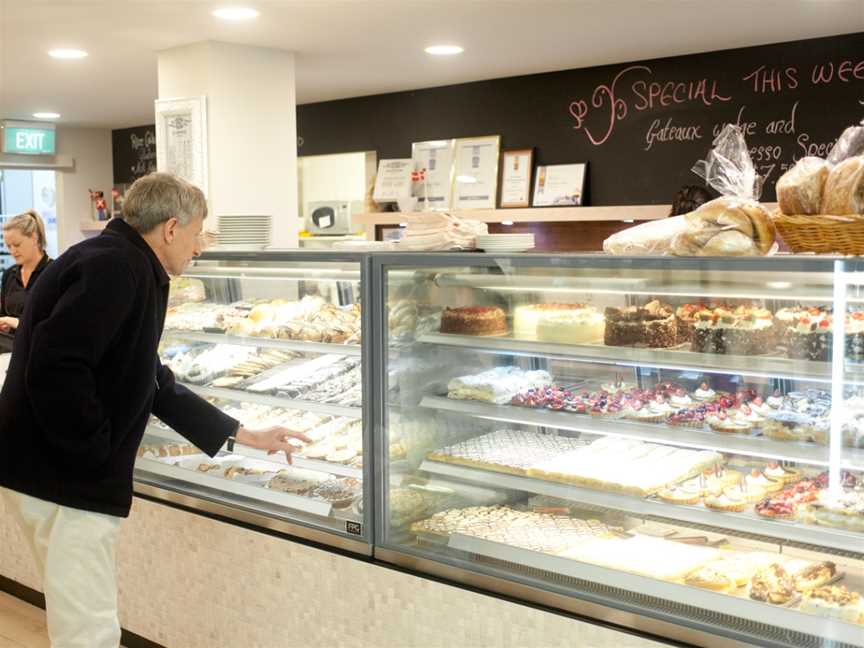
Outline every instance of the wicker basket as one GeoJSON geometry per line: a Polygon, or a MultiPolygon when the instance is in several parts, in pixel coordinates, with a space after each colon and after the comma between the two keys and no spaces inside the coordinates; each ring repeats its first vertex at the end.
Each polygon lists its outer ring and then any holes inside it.
{"type": "Polygon", "coordinates": [[[794,253],[828,253],[848,255],[864,255],[864,216],[796,215],[785,215],[778,212],[774,214],[774,222],[779,234],[794,253]]]}

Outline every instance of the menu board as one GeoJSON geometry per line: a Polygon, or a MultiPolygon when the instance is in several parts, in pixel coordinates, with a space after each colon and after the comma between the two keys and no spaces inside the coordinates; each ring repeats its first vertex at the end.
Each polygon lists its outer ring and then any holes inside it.
{"type": "Polygon", "coordinates": [[[154,125],[143,126],[116,130],[112,131],[113,167],[114,185],[130,184],[140,177],[156,171],[156,134],[154,125]]]}
{"type": "Polygon", "coordinates": [[[703,183],[690,169],[710,149],[712,140],[727,122],[738,123],[745,132],[755,165],[766,180],[763,200],[774,200],[774,182],[798,159],[807,155],[825,156],[842,130],[864,118],[864,32],[834,37],[502,79],[299,106],[297,114],[302,156],[357,150],[376,150],[380,159],[406,157],[413,142],[474,136],[478,133],[500,133],[502,149],[536,148],[535,165],[587,163],[590,169],[583,204],[597,205],[669,203],[682,185],[703,183]]]}

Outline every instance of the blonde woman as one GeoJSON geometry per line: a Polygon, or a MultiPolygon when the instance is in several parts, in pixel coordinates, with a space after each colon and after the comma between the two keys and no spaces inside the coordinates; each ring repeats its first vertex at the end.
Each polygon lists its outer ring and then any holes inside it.
{"type": "Polygon", "coordinates": [[[23,313],[28,294],[42,272],[51,261],[46,252],[46,237],[44,221],[34,209],[10,218],[3,226],[3,238],[6,246],[16,263],[4,272],[0,286],[0,333],[13,333],[18,327],[20,318],[23,313]]]}

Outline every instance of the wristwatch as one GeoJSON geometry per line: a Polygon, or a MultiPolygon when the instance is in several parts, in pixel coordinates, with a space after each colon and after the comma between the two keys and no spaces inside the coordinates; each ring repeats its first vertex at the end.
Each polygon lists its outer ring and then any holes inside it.
{"type": "Polygon", "coordinates": [[[229,452],[233,452],[236,441],[241,425],[238,425],[237,429],[233,433],[228,436],[227,441],[226,448],[229,452]]]}

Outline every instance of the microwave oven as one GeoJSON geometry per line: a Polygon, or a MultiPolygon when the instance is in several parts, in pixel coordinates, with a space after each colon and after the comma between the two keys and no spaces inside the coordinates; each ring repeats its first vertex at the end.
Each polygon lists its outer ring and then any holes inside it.
{"type": "Polygon", "coordinates": [[[305,229],[313,235],[345,235],[351,233],[351,203],[347,201],[309,201],[306,206],[305,229]]]}

